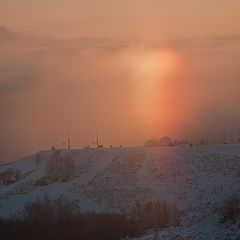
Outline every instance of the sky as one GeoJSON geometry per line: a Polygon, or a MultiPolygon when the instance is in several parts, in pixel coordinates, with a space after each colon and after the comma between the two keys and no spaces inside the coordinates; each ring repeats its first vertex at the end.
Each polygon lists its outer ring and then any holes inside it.
{"type": "Polygon", "coordinates": [[[224,130],[229,141],[236,141],[240,136],[240,99],[239,95],[240,83],[240,2],[236,0],[204,0],[200,1],[188,0],[77,0],[0,0],[0,162],[8,161],[22,157],[40,150],[48,149],[54,146],[58,148],[63,147],[69,132],[72,146],[78,148],[94,144],[96,131],[98,131],[100,142],[106,146],[131,146],[142,145],[145,139],[168,135],[174,138],[186,138],[193,142],[203,138],[211,142],[221,142],[224,130]]]}

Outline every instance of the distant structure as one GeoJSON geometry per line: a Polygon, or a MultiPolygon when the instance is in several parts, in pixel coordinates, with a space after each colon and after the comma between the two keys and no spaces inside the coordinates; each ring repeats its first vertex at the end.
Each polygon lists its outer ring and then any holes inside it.
{"type": "Polygon", "coordinates": [[[167,136],[165,136],[161,138],[160,139],[158,143],[159,146],[173,146],[174,145],[173,142],[171,138],[167,136]]]}
{"type": "Polygon", "coordinates": [[[199,144],[202,145],[206,145],[207,144],[205,140],[206,139],[200,139],[199,144]]]}
{"type": "Polygon", "coordinates": [[[96,133],[96,148],[103,148],[104,146],[103,145],[99,143],[99,136],[97,131],[96,133]]]}
{"type": "Polygon", "coordinates": [[[51,150],[54,151],[65,149],[66,149],[70,150],[71,148],[70,139],[70,135],[71,134],[67,133],[67,141],[61,142],[63,143],[59,143],[55,145],[53,145],[51,146],[51,150]]]}
{"type": "Polygon", "coordinates": [[[147,139],[145,142],[144,146],[148,147],[157,146],[174,146],[179,144],[179,141],[175,140],[173,140],[169,137],[167,136],[163,136],[165,137],[162,137],[158,140],[153,138],[151,139],[147,139]]]}
{"type": "Polygon", "coordinates": [[[68,132],[68,142],[67,140],[68,144],[68,149],[71,149],[70,141],[70,137],[68,132]]]}
{"type": "Polygon", "coordinates": [[[227,144],[226,137],[226,133],[227,132],[223,131],[223,144],[227,144]]]}
{"type": "Polygon", "coordinates": [[[145,142],[144,146],[146,147],[150,147],[158,145],[157,144],[157,140],[155,139],[147,139],[145,142]]]}
{"type": "Polygon", "coordinates": [[[96,147],[99,148],[99,141],[98,132],[96,132],[96,147]]]}

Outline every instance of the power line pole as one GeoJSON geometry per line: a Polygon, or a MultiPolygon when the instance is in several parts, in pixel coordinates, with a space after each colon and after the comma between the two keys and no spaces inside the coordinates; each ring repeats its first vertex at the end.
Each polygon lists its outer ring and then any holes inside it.
{"type": "Polygon", "coordinates": [[[67,134],[68,140],[68,149],[72,148],[71,147],[70,144],[70,138],[69,133],[67,134]]]}
{"type": "Polygon", "coordinates": [[[226,144],[226,133],[227,132],[223,131],[223,143],[226,144]]]}
{"type": "Polygon", "coordinates": [[[97,149],[99,147],[99,143],[98,132],[96,132],[96,141],[97,149]]]}

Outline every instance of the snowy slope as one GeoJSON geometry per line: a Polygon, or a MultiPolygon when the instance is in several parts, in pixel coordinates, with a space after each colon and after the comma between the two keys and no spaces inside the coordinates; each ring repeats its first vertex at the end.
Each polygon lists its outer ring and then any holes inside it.
{"type": "Polygon", "coordinates": [[[4,176],[7,171],[17,172],[17,178],[11,179],[7,183],[0,180],[0,216],[7,217],[20,210],[26,202],[31,201],[41,194],[46,193],[53,198],[64,196],[78,202],[82,211],[110,211],[121,212],[129,209],[138,202],[145,202],[158,199],[172,203],[185,212],[180,226],[150,233],[140,239],[240,239],[240,228],[238,224],[219,224],[219,217],[215,209],[221,209],[225,199],[234,195],[240,195],[240,145],[212,145],[214,146],[178,147],[156,147],[97,149],[75,150],[62,150],[59,154],[62,158],[69,157],[74,160],[75,171],[72,177],[67,181],[52,182],[45,185],[37,185],[37,181],[46,175],[46,166],[54,155],[53,151],[40,152],[24,159],[0,166],[0,176],[4,176]]]}

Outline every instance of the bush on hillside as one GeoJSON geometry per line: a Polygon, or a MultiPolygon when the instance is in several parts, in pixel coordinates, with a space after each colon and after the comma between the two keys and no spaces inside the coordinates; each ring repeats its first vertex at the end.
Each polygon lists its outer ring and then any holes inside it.
{"type": "Polygon", "coordinates": [[[0,173],[0,183],[4,185],[9,185],[18,181],[22,178],[22,175],[20,171],[18,170],[16,170],[9,168],[4,171],[0,173]]]}
{"type": "Polygon", "coordinates": [[[10,239],[29,240],[51,240],[55,239],[62,240],[119,240],[140,235],[153,228],[159,228],[171,226],[170,206],[167,204],[158,202],[156,203],[148,203],[141,205],[139,204],[130,215],[110,213],[81,213],[77,204],[64,198],[52,200],[46,195],[38,199],[31,203],[27,203],[22,211],[11,218],[7,220],[0,220],[0,226],[1,238],[6,240],[10,239]]]}
{"type": "Polygon", "coordinates": [[[61,181],[68,181],[73,175],[75,170],[75,166],[74,161],[71,157],[62,157],[60,154],[60,150],[56,150],[58,151],[55,151],[52,157],[47,163],[46,167],[45,168],[46,175],[50,180],[54,182],[61,181]]]}
{"type": "Polygon", "coordinates": [[[81,213],[76,204],[66,199],[62,198],[52,200],[46,195],[31,203],[27,203],[22,211],[11,218],[7,220],[0,220],[0,226],[1,238],[6,240],[10,239],[29,240],[51,240],[55,239],[62,240],[107,240],[115,240],[124,238],[128,236],[132,237],[140,233],[142,233],[136,221],[131,218],[124,215],[111,213],[103,213],[99,214],[93,213],[81,213]]]}
{"type": "Polygon", "coordinates": [[[181,212],[176,208],[176,206],[168,204],[165,202],[156,201],[154,202],[149,202],[141,204],[139,202],[133,210],[132,214],[140,223],[143,229],[144,227],[148,229],[154,228],[158,229],[159,228],[166,228],[170,226],[177,225],[178,225],[181,216],[181,212]]]}
{"type": "Polygon", "coordinates": [[[236,223],[239,219],[240,221],[240,197],[235,196],[230,198],[229,198],[225,200],[224,205],[221,211],[221,215],[220,220],[221,223],[231,222],[232,223],[236,223]]]}

